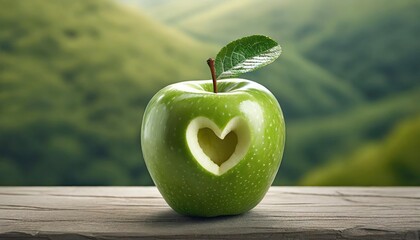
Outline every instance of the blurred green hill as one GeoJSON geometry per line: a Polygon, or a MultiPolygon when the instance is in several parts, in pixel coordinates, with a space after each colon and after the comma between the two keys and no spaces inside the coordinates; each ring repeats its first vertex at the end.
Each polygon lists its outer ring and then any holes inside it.
{"type": "MultiPolygon", "coordinates": [[[[181,30],[202,41],[222,45],[241,36],[253,34],[265,34],[279,41],[283,47],[284,51],[280,59],[266,69],[247,75],[252,79],[256,79],[274,92],[285,112],[287,128],[287,142],[284,160],[275,184],[293,184],[317,166],[326,166],[340,158],[344,158],[371,141],[382,139],[401,120],[420,112],[420,44],[418,40],[420,36],[420,2],[413,0],[391,1],[374,0],[370,1],[350,0],[336,1],[332,0],[264,1],[249,0],[215,1],[195,1],[183,0],[175,1],[125,0],[125,2],[139,7],[160,21],[181,30]],[[170,11],[176,8],[181,11],[170,11]]],[[[404,175],[400,175],[400,184],[405,184],[404,175]]],[[[309,180],[300,183],[312,184],[309,180]]],[[[416,155],[420,158],[420,149],[416,155]]]]}
{"type": "MultiPolygon", "coordinates": [[[[340,158],[351,159],[347,156],[373,141],[378,141],[386,136],[399,122],[416,114],[420,113],[420,89],[419,88],[379,101],[373,102],[332,116],[304,119],[289,124],[287,131],[287,143],[285,159],[280,170],[280,174],[276,180],[278,184],[291,179],[293,183],[300,177],[304,177],[314,171],[320,166],[326,166],[334,163],[340,158]]],[[[405,184],[404,175],[401,175],[400,184],[405,184]]],[[[306,185],[312,185],[310,181],[301,181],[306,185]]],[[[420,150],[417,150],[417,158],[420,158],[420,150]]],[[[417,178],[417,184],[420,184],[420,178],[417,178]]],[[[337,185],[336,183],[328,182],[332,185],[337,185]]],[[[418,140],[416,145],[420,144],[418,140]]],[[[402,162],[406,159],[400,159],[402,162]]],[[[399,169],[393,169],[397,172],[399,169]]]]}
{"type": "Polygon", "coordinates": [[[201,78],[208,70],[203,61],[208,55],[209,47],[123,7],[112,2],[96,0],[90,1],[77,0],[73,1],[15,1],[1,0],[0,8],[0,184],[51,185],[108,185],[151,184],[150,179],[141,157],[139,142],[139,133],[143,109],[155,92],[167,84],[188,79],[201,78]]]}
{"type": "MultiPolygon", "coordinates": [[[[331,162],[352,162],[349,156],[358,157],[357,152],[367,143],[380,140],[401,121],[420,112],[420,86],[419,77],[420,51],[418,21],[420,13],[418,1],[270,1],[235,0],[231,1],[204,1],[126,0],[121,2],[135,4],[141,7],[140,11],[115,2],[95,0],[19,1],[0,0],[0,185],[129,185],[152,184],[142,160],[139,143],[139,133],[143,109],[157,90],[171,83],[192,79],[206,79],[210,77],[205,60],[217,53],[218,48],[231,40],[247,35],[260,33],[271,36],[280,42],[284,49],[282,56],[274,64],[244,77],[257,80],[271,90],[280,102],[286,116],[287,138],[285,157],[275,184],[312,184],[311,180],[299,181],[310,171],[324,171],[331,162]]],[[[396,169],[394,184],[405,184],[409,181],[396,169]]]]}
{"type": "Polygon", "coordinates": [[[308,174],[303,180],[301,184],[354,186],[355,185],[368,186],[419,185],[420,177],[419,145],[420,141],[420,116],[412,117],[396,126],[386,138],[382,140],[368,144],[362,147],[343,159],[336,159],[333,164],[326,166],[322,166],[308,174]]]}

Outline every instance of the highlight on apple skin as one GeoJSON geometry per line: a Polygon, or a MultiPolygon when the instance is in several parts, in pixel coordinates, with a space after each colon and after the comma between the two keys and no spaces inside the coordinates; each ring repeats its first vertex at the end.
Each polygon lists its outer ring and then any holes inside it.
{"type": "Polygon", "coordinates": [[[191,81],[172,84],[159,91],[150,101],[144,113],[141,131],[141,146],[146,165],[156,186],[169,206],[179,213],[185,215],[207,217],[242,214],[253,208],[261,201],[271,185],[279,168],[285,144],[285,124],[281,108],[274,96],[263,85],[244,79],[225,79],[217,82],[218,92],[214,94],[212,80],[191,81]]]}

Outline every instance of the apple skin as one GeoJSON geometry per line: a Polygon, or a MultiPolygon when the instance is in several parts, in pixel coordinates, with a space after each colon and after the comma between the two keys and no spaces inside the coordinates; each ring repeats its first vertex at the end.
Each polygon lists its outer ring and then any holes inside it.
{"type": "Polygon", "coordinates": [[[262,200],[272,183],[280,166],[285,144],[285,124],[281,108],[274,96],[263,86],[255,82],[243,79],[227,79],[218,81],[218,94],[213,93],[212,80],[182,82],[170,85],[159,91],[151,100],[146,108],[143,118],[141,133],[141,143],[144,159],[149,172],[155,184],[165,200],[172,209],[181,214],[191,216],[210,217],[224,215],[234,215],[246,212],[253,208],[262,200]],[[249,148],[242,159],[233,167],[223,174],[218,176],[210,172],[200,165],[191,152],[187,142],[186,132],[189,124],[192,120],[201,116],[210,119],[222,130],[233,117],[239,117],[245,120],[249,128],[250,140],[249,148]]]}

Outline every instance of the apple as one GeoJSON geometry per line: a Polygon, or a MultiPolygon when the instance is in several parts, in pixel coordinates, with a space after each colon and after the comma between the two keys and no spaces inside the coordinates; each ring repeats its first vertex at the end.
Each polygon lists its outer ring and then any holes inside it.
{"type": "Polygon", "coordinates": [[[143,118],[141,133],[141,145],[145,162],[152,179],[168,205],[177,212],[184,215],[206,217],[241,214],[253,208],[261,201],[271,185],[279,168],[285,144],[285,124],[281,108],[273,94],[260,84],[248,80],[235,78],[222,80],[217,82],[218,93],[214,92],[215,81],[207,80],[182,82],[170,85],[159,91],[151,100],[147,106],[143,118]]]}

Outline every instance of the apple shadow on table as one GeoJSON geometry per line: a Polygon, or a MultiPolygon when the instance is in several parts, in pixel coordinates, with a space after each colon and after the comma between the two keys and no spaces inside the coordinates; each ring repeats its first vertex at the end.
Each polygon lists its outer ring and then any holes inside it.
{"type": "Polygon", "coordinates": [[[158,212],[154,215],[147,218],[148,221],[153,222],[174,222],[178,224],[182,224],[183,223],[187,224],[192,222],[196,223],[203,222],[209,223],[210,222],[219,221],[229,219],[233,219],[240,218],[248,214],[248,213],[237,215],[226,216],[208,217],[200,217],[186,216],[179,214],[173,210],[171,209],[162,209],[164,210],[158,212]]]}
{"type": "Polygon", "coordinates": [[[163,238],[170,236],[176,236],[182,238],[185,236],[200,236],[205,237],[210,235],[215,236],[242,234],[257,234],[256,230],[264,232],[267,227],[267,221],[258,221],[266,218],[266,215],[255,209],[243,214],[230,216],[223,216],[206,218],[202,217],[191,217],[180,215],[171,209],[167,208],[155,212],[154,214],[149,215],[142,219],[142,226],[152,232],[157,233],[163,238]]]}
{"type": "Polygon", "coordinates": [[[249,216],[257,214],[253,211],[238,215],[225,216],[209,217],[196,217],[184,216],[177,213],[171,209],[162,209],[162,210],[153,215],[149,216],[144,219],[148,225],[162,226],[163,225],[166,227],[181,227],[185,225],[189,226],[194,225],[196,226],[202,224],[223,225],[223,223],[228,222],[231,224],[235,222],[239,223],[245,221],[249,216]]]}

